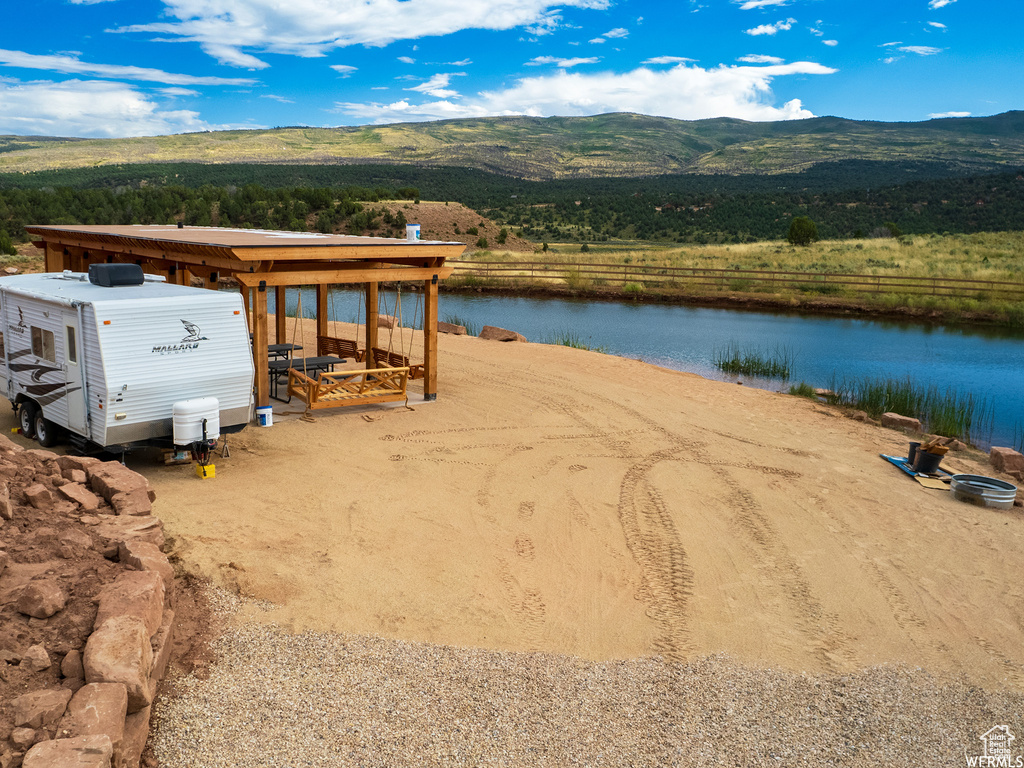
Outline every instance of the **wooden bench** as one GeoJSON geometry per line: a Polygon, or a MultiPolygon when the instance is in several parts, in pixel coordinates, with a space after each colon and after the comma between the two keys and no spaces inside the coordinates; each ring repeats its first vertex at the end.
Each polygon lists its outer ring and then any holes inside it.
{"type": "Polygon", "coordinates": [[[327,355],[346,358],[352,358],[359,363],[365,360],[365,350],[359,349],[356,341],[341,338],[322,335],[317,335],[317,341],[318,355],[324,356],[327,355]]]}
{"type": "Polygon", "coordinates": [[[314,379],[292,368],[288,372],[288,396],[299,398],[310,410],[324,408],[389,402],[407,400],[408,367],[391,367],[359,370],[323,372],[314,379]]]}
{"type": "Polygon", "coordinates": [[[410,364],[408,357],[396,352],[392,352],[376,347],[372,348],[373,364],[378,367],[393,367],[395,368],[404,367],[409,369],[409,379],[420,379],[424,378],[423,364],[410,364]]]}

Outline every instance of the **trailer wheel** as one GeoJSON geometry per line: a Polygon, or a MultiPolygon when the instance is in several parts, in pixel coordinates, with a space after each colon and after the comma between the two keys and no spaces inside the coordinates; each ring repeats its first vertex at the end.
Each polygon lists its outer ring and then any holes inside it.
{"type": "Polygon", "coordinates": [[[26,400],[21,403],[19,409],[19,419],[21,431],[24,436],[31,439],[35,436],[35,415],[38,409],[36,405],[31,401],[26,400]]]}
{"type": "Polygon", "coordinates": [[[44,417],[41,410],[36,412],[34,421],[35,435],[36,439],[41,446],[47,448],[52,447],[60,442],[60,428],[55,424],[44,417]]]}

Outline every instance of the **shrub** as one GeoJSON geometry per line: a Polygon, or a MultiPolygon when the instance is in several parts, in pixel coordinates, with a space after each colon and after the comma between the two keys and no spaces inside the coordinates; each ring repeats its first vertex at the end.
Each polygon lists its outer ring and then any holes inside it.
{"type": "Polygon", "coordinates": [[[8,234],[4,231],[0,231],[0,254],[7,255],[16,255],[17,252],[8,234]]]}
{"type": "Polygon", "coordinates": [[[798,216],[793,219],[790,225],[788,236],[788,241],[792,244],[806,246],[813,242],[817,242],[820,238],[815,224],[809,217],[803,216],[798,216]]]}
{"type": "Polygon", "coordinates": [[[488,241],[486,237],[481,237],[477,240],[476,247],[484,249],[488,247],[488,241]]]}
{"type": "Polygon", "coordinates": [[[801,381],[799,384],[791,385],[789,389],[789,394],[796,396],[813,399],[817,399],[815,388],[806,382],[801,381]]]}

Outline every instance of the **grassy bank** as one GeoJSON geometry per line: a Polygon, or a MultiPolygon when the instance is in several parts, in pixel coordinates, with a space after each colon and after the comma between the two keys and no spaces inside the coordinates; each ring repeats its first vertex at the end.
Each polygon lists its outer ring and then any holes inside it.
{"type": "Polygon", "coordinates": [[[551,292],[583,296],[612,296],[641,301],[681,301],[713,304],[774,307],[805,311],[922,317],[941,322],[983,322],[1024,328],[1024,304],[1019,295],[998,294],[970,285],[951,295],[931,295],[924,290],[904,287],[876,291],[872,285],[857,287],[837,285],[828,275],[851,274],[893,279],[1010,281],[1024,287],[1024,232],[914,237],[820,242],[804,248],[776,242],[721,246],[667,246],[593,245],[583,252],[578,245],[549,245],[548,250],[529,254],[475,250],[464,259],[506,265],[535,261],[568,263],[563,279],[539,279],[524,275],[491,278],[456,274],[445,283],[448,290],[483,289],[551,292]],[[657,274],[660,269],[748,270],[800,274],[806,283],[796,286],[754,281],[741,275],[710,285],[687,279],[643,281],[630,269],[641,266],[657,274]],[[586,275],[585,268],[573,269],[573,264],[599,264],[626,268],[621,281],[586,275]]]}

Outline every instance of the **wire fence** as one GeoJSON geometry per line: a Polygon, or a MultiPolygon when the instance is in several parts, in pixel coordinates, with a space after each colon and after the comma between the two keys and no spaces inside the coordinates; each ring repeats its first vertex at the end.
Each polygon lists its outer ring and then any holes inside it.
{"type": "Polygon", "coordinates": [[[448,263],[454,267],[454,277],[472,277],[501,281],[561,281],[572,287],[637,285],[644,288],[685,289],[689,287],[716,290],[778,291],[787,289],[817,293],[911,293],[923,295],[1015,300],[1024,300],[1024,282],[928,277],[734,269],[716,269],[696,267],[661,267],[641,265],[615,265],[594,263],[538,262],[494,262],[458,260],[448,263]]]}

